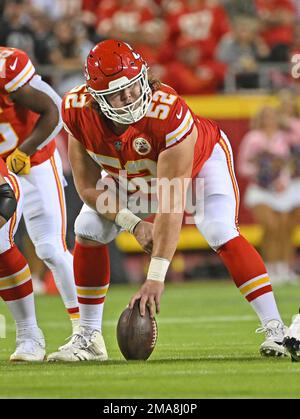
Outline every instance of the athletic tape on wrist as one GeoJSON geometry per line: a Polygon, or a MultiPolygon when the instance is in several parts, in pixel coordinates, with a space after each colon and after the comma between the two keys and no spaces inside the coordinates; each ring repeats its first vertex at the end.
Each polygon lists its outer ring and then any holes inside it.
{"type": "Polygon", "coordinates": [[[129,210],[127,208],[123,208],[125,209],[120,210],[116,216],[115,220],[116,224],[123,228],[132,234],[136,225],[142,220],[134,214],[129,210]]]}
{"type": "Polygon", "coordinates": [[[168,268],[170,264],[170,261],[166,259],[157,257],[152,257],[150,263],[147,276],[147,280],[151,280],[155,281],[164,282],[168,268]]]}

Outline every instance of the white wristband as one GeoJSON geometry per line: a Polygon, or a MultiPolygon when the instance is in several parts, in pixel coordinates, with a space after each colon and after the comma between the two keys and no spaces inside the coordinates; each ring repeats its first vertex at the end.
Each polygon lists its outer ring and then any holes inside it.
{"type": "Polygon", "coordinates": [[[129,210],[126,208],[121,209],[116,216],[115,220],[116,224],[123,228],[132,234],[136,225],[142,220],[134,214],[129,210]]]}
{"type": "Polygon", "coordinates": [[[170,261],[166,259],[157,257],[152,257],[150,263],[148,270],[147,279],[147,280],[151,280],[155,281],[164,282],[167,271],[170,264],[170,261]]]}

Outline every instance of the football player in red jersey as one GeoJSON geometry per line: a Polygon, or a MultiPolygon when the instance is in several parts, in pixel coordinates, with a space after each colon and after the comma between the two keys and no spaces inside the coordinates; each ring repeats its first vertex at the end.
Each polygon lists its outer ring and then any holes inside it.
{"type": "Polygon", "coordinates": [[[42,331],[38,327],[36,318],[31,275],[29,267],[26,260],[13,241],[13,237],[17,229],[22,212],[23,200],[20,184],[16,176],[8,172],[7,168],[2,158],[0,156],[0,296],[4,301],[12,314],[16,324],[17,339],[15,352],[10,357],[10,361],[25,361],[30,362],[39,361],[43,361],[45,357],[45,343],[42,331]]]}
{"type": "Polygon", "coordinates": [[[237,225],[239,193],[234,173],[232,151],[227,137],[214,122],[194,115],[182,98],[169,86],[148,81],[147,66],[142,57],[127,44],[121,41],[107,40],[96,45],[89,53],[86,63],[86,85],[77,87],[64,96],[62,111],[63,120],[69,135],[69,155],[76,186],[84,205],[75,223],[76,241],[74,256],[74,271],[80,309],[80,333],[74,335],[68,347],[49,356],[48,360],[55,361],[104,360],[108,358],[101,330],[104,299],[109,285],[109,258],[106,244],[113,240],[123,228],[132,233],[146,252],[151,253],[151,259],[146,280],[140,289],[131,299],[130,308],[138,298],[142,316],[148,304],[152,316],[160,310],[160,301],[164,288],[165,275],[176,249],[183,217],[184,202],[180,192],[174,192],[170,203],[163,188],[158,187],[158,210],[153,224],[142,220],[132,209],[131,195],[124,206],[120,205],[114,210],[105,206],[106,189],[98,182],[103,170],[116,180],[121,191],[124,179],[128,180],[128,190],[135,186],[138,180],[177,180],[185,192],[185,179],[204,179],[204,197],[198,190],[195,221],[198,228],[210,245],[220,256],[237,286],[258,314],[267,337],[260,349],[262,354],[275,356],[286,354],[283,346],[284,328],[273,294],[271,284],[264,264],[259,254],[240,234],[237,225]],[[200,215],[204,204],[204,218],[200,215]]]}
{"type": "Polygon", "coordinates": [[[78,324],[79,312],[73,272],[73,258],[67,248],[65,240],[66,219],[65,210],[64,183],[61,160],[57,151],[54,138],[61,129],[62,125],[60,111],[61,99],[48,84],[43,81],[40,76],[36,74],[35,69],[26,53],[14,48],[0,47],[0,154],[6,161],[8,168],[18,176],[25,196],[23,213],[28,233],[35,247],[37,255],[42,259],[52,272],[58,289],[70,316],[74,329],[78,324]]]}

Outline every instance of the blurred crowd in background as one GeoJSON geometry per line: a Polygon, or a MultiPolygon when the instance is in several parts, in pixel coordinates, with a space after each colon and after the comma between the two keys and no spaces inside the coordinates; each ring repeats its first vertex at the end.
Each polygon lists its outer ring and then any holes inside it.
{"type": "MultiPolygon", "coordinates": [[[[300,0],[79,0],[0,0],[0,44],[22,49],[28,53],[40,74],[61,94],[83,82],[83,63],[89,51],[95,43],[108,38],[120,39],[128,42],[136,48],[147,61],[154,75],[174,88],[182,95],[194,95],[236,92],[261,92],[278,94],[280,104],[277,108],[265,106],[254,119],[245,137],[241,138],[236,168],[238,177],[247,179],[244,203],[252,212],[254,220],[263,227],[262,252],[274,281],[298,281],[299,267],[296,261],[296,248],[292,241],[292,235],[300,218],[300,115],[297,103],[297,95],[300,89],[300,78],[292,77],[291,67],[294,54],[300,54],[300,0]]],[[[173,279],[225,276],[214,255],[204,261],[198,251],[197,259],[185,270],[185,262],[180,254],[175,257],[171,272],[173,279]]],[[[69,186],[66,190],[69,220],[68,242],[71,249],[74,243],[73,225],[81,204],[75,192],[67,157],[66,142],[63,136],[58,145],[63,158],[65,173],[69,186]]],[[[111,276],[114,283],[126,280],[126,270],[131,280],[141,280],[143,273],[143,263],[137,275],[136,264],[131,270],[127,259],[127,269],[119,269],[123,262],[115,244],[111,244],[112,258],[118,258],[117,271],[111,276]]],[[[36,261],[37,266],[31,266],[33,273],[41,277],[44,268],[36,261]]],[[[28,254],[30,246],[28,241],[26,248],[28,254]]]]}
{"type": "Polygon", "coordinates": [[[267,88],[279,88],[299,84],[290,75],[289,64],[293,55],[300,52],[300,1],[294,0],[110,0],[2,0],[0,12],[0,44],[19,47],[27,52],[37,65],[54,65],[57,69],[56,74],[51,76],[53,85],[62,93],[82,79],[82,65],[87,53],[94,44],[102,39],[113,38],[124,40],[130,43],[142,54],[157,76],[174,87],[181,94],[191,94],[214,93],[220,90],[267,88]],[[268,63],[273,63],[271,69],[268,63]]]}

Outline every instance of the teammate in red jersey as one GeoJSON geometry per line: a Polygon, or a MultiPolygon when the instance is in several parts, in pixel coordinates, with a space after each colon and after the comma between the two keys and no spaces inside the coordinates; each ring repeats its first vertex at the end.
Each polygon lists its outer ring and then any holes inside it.
{"type": "Polygon", "coordinates": [[[10,361],[25,361],[30,362],[39,361],[43,361],[45,356],[45,343],[42,331],[38,327],[36,318],[32,285],[31,275],[29,267],[26,260],[13,241],[13,237],[17,229],[22,212],[23,202],[23,197],[17,176],[9,173],[3,160],[0,156],[0,296],[4,301],[12,314],[16,324],[17,339],[15,352],[10,357],[10,361]]]}
{"type": "Polygon", "coordinates": [[[101,325],[104,301],[109,284],[109,262],[106,244],[113,240],[123,228],[133,234],[146,252],[151,253],[151,259],[146,281],[130,301],[130,308],[140,298],[140,311],[143,316],[147,304],[152,314],[159,311],[165,276],[176,249],[183,217],[186,184],[191,178],[204,180],[203,197],[196,181],[196,225],[213,249],[218,253],[230,272],[237,286],[255,310],[262,323],[261,331],[265,331],[268,337],[261,346],[261,353],[265,355],[282,355],[286,353],[282,345],[284,329],[273,294],[271,284],[262,259],[253,247],[240,235],[237,225],[239,194],[234,174],[232,151],[227,137],[214,122],[195,116],[181,97],[169,86],[148,81],[146,64],[140,55],[124,42],[108,40],[96,45],[89,53],[86,63],[86,84],[74,89],[64,96],[62,111],[63,120],[69,135],[69,155],[77,190],[85,204],[75,223],[76,241],[74,256],[74,270],[80,309],[81,331],[73,337],[68,347],[49,356],[50,361],[106,360],[107,354],[101,331],[101,325]],[[127,200],[121,199],[116,209],[107,206],[105,197],[109,200],[111,192],[103,188],[106,178],[99,182],[103,168],[116,183],[118,192],[123,192],[127,179],[130,192],[141,180],[178,181],[179,188],[171,192],[171,200],[167,199],[168,191],[158,186],[158,207],[153,224],[142,220],[133,210],[132,193],[127,200]],[[204,204],[204,217],[200,216],[204,204]]]}
{"type": "Polygon", "coordinates": [[[24,203],[24,217],[28,233],[35,246],[36,253],[52,271],[56,284],[75,328],[78,323],[79,312],[74,280],[72,255],[68,252],[65,240],[66,218],[65,212],[64,183],[61,160],[57,151],[54,138],[61,129],[62,125],[60,113],[61,99],[48,84],[43,81],[40,76],[36,74],[35,69],[26,53],[15,48],[0,47],[0,155],[5,158],[8,168],[17,175],[21,183],[25,198],[24,203]]]}

